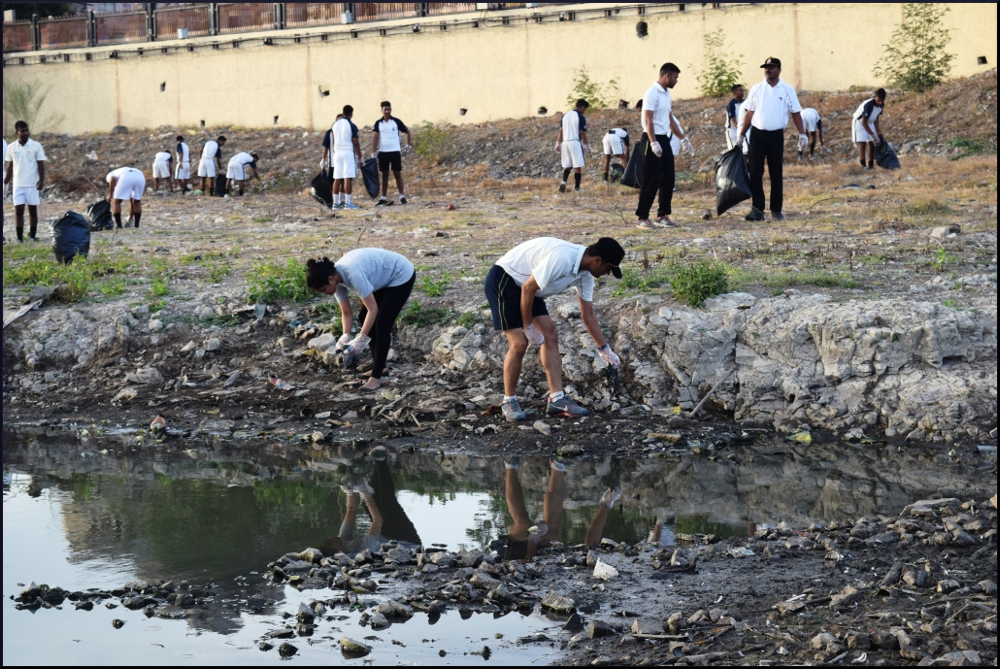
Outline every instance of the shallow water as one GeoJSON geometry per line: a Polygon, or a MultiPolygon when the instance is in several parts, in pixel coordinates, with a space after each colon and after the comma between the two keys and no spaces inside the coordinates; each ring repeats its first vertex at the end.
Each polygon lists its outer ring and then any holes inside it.
{"type": "MultiPolygon", "coordinates": [[[[504,464],[499,459],[437,452],[393,453],[385,465],[375,463],[365,448],[292,449],[281,445],[247,448],[232,443],[169,441],[164,445],[136,446],[133,436],[86,440],[42,429],[30,434],[4,432],[3,553],[3,664],[49,663],[58,664],[268,664],[280,661],[276,652],[261,653],[256,646],[266,633],[284,626],[283,612],[296,612],[299,602],[328,599],[333,593],[269,586],[261,577],[269,563],[288,552],[317,546],[338,535],[348,499],[339,484],[349,474],[371,482],[385,518],[381,539],[486,551],[493,541],[506,535],[510,518],[504,496],[504,464]],[[77,612],[68,601],[62,610],[16,611],[10,598],[32,581],[71,590],[110,589],[131,582],[183,582],[217,585],[215,601],[197,618],[170,622],[120,608],[77,612]],[[275,602],[259,615],[245,610],[245,599],[256,592],[275,602]],[[115,617],[127,623],[122,630],[112,629],[115,617]]],[[[785,522],[795,525],[896,513],[915,499],[940,496],[974,497],[995,484],[995,467],[978,462],[973,452],[948,454],[890,449],[854,449],[838,444],[804,446],[764,441],[747,448],[705,457],[682,454],[653,460],[582,460],[570,463],[556,540],[569,545],[581,544],[604,489],[620,484],[626,492],[603,528],[604,538],[632,544],[645,540],[656,519],[666,520],[665,540],[674,535],[745,536],[763,525],[785,522]]],[[[312,638],[292,641],[300,651],[294,662],[362,664],[342,658],[336,643],[345,636],[361,641],[374,635],[374,662],[394,664],[482,664],[484,658],[470,655],[488,645],[493,653],[489,663],[550,663],[559,659],[551,645],[517,645],[518,638],[553,628],[542,615],[472,616],[467,620],[452,612],[431,625],[425,615],[377,634],[358,626],[359,613],[338,609],[312,638]]],[[[540,520],[551,476],[547,460],[525,459],[519,473],[529,514],[540,520]]],[[[360,535],[368,531],[371,521],[363,507],[356,522],[360,535]]]]}

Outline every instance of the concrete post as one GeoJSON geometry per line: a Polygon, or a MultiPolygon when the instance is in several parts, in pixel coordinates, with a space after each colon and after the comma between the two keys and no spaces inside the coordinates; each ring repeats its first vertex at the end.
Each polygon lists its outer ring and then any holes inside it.
{"type": "Polygon", "coordinates": [[[156,22],[155,11],[156,3],[144,3],[147,38],[147,41],[151,42],[156,40],[156,22]]]}
{"type": "Polygon", "coordinates": [[[93,10],[89,10],[87,14],[87,39],[89,47],[96,47],[97,43],[97,36],[96,15],[93,10]]]}
{"type": "Polygon", "coordinates": [[[220,31],[219,20],[219,12],[218,3],[209,3],[209,32],[211,36],[218,36],[220,31]]]}
{"type": "Polygon", "coordinates": [[[30,33],[31,49],[36,51],[41,49],[41,38],[40,33],[39,18],[37,14],[33,14],[31,20],[31,31],[30,33]]]}
{"type": "Polygon", "coordinates": [[[282,30],[286,28],[287,22],[287,3],[274,3],[274,28],[277,30],[282,30]]]}

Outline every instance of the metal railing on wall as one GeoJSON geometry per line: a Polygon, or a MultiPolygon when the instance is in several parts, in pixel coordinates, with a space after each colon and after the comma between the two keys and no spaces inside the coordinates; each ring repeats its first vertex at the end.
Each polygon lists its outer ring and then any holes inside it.
{"type": "Polygon", "coordinates": [[[145,12],[123,12],[119,13],[103,13],[95,15],[95,37],[94,41],[96,45],[106,45],[148,41],[149,36],[147,29],[147,17],[145,12]]]}
{"type": "Polygon", "coordinates": [[[275,28],[275,20],[274,3],[227,3],[218,5],[218,34],[227,34],[265,30],[275,28]]]}
{"type": "Polygon", "coordinates": [[[34,26],[31,21],[21,21],[19,22],[5,23],[2,30],[3,36],[3,53],[12,52],[28,51],[32,49],[34,45],[34,41],[32,35],[34,26]]]}
{"type": "MultiPolygon", "coordinates": [[[[84,16],[60,18],[39,22],[40,49],[56,49],[70,47],[85,47],[89,44],[88,25],[88,18],[84,16]]],[[[6,34],[7,27],[3,26],[6,34]]]]}
{"type": "Polygon", "coordinates": [[[171,39],[185,36],[190,37],[206,36],[211,34],[210,8],[208,4],[157,9],[154,13],[157,39],[171,39]],[[181,35],[178,31],[186,31],[185,35],[181,35]]]}
{"type": "Polygon", "coordinates": [[[287,27],[301,27],[340,24],[343,20],[343,3],[286,3],[285,19],[287,27]]]}

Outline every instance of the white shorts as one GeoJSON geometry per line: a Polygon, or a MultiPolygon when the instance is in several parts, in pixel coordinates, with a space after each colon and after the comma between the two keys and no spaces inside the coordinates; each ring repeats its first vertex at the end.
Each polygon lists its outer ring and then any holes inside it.
{"type": "Polygon", "coordinates": [[[334,180],[348,179],[352,179],[356,177],[356,163],[354,153],[350,152],[335,151],[333,155],[334,180]]]}
{"type": "Polygon", "coordinates": [[[152,177],[155,179],[163,179],[170,178],[170,170],[169,163],[161,162],[154,162],[152,170],[152,177]]]}
{"type": "Polygon", "coordinates": [[[175,178],[179,180],[186,180],[190,179],[191,170],[190,169],[190,163],[183,163],[185,164],[178,165],[175,171],[175,178]]]}
{"type": "Polygon", "coordinates": [[[198,176],[202,178],[216,178],[216,165],[214,159],[201,159],[200,164],[199,162],[198,176]]]}
{"type": "Polygon", "coordinates": [[[822,119],[813,117],[808,118],[803,118],[803,124],[805,129],[807,133],[813,133],[817,132],[818,126],[822,119]]]}
{"type": "Polygon", "coordinates": [[[578,140],[563,141],[561,152],[563,169],[578,168],[582,168],[586,165],[582,142],[578,140]]]}
{"type": "Polygon", "coordinates": [[[609,156],[620,156],[624,155],[625,151],[624,143],[621,137],[614,135],[606,135],[603,139],[603,147],[604,155],[609,156]]]}
{"type": "Polygon", "coordinates": [[[236,161],[234,157],[228,164],[227,169],[227,178],[232,180],[241,181],[246,180],[246,172],[245,165],[236,161]]]}
{"type": "Polygon", "coordinates": [[[38,206],[40,203],[40,197],[37,188],[31,187],[15,187],[13,191],[13,203],[16,207],[25,205],[32,206],[38,206]]]}
{"type": "MultiPolygon", "coordinates": [[[[853,126],[853,141],[857,143],[875,142],[875,137],[867,132],[862,124],[861,120],[855,120],[853,126]]],[[[872,126],[871,122],[868,126],[872,126]]]]}
{"type": "Polygon", "coordinates": [[[738,138],[738,129],[731,127],[725,129],[725,134],[726,140],[727,150],[732,150],[736,146],[738,138]]]}
{"type": "Polygon", "coordinates": [[[138,170],[132,169],[121,177],[116,184],[113,195],[113,199],[118,200],[132,200],[141,201],[143,195],[145,191],[146,183],[145,175],[138,170]]]}

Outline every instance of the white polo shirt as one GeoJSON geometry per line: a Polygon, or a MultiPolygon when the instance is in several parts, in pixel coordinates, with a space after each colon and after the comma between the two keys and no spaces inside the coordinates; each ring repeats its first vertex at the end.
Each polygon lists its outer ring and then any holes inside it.
{"type": "Polygon", "coordinates": [[[553,238],[539,238],[519,245],[500,258],[497,263],[515,282],[518,286],[522,286],[530,277],[534,277],[539,289],[536,295],[543,298],[560,293],[572,287],[585,302],[593,302],[594,278],[589,272],[581,271],[580,267],[586,247],[553,238]]]}
{"type": "Polygon", "coordinates": [[[565,114],[562,118],[561,124],[562,130],[562,138],[563,142],[578,141],[582,140],[581,132],[587,132],[587,126],[585,117],[576,109],[565,114]]]}
{"type": "Polygon", "coordinates": [[[805,108],[801,113],[803,124],[807,132],[816,132],[818,124],[821,119],[819,112],[813,108],[805,108]]]}
{"type": "Polygon", "coordinates": [[[874,128],[874,123],[879,117],[884,110],[884,107],[877,105],[875,98],[871,98],[862,103],[855,112],[854,119],[858,121],[866,118],[869,122],[869,127],[874,128]]]}
{"type": "Polygon", "coordinates": [[[752,127],[764,131],[774,131],[783,130],[788,126],[789,114],[794,113],[800,113],[802,109],[795,91],[792,87],[781,80],[773,87],[765,80],[752,87],[745,104],[746,110],[754,112],[752,120],[752,127]]]}
{"type": "Polygon", "coordinates": [[[173,157],[171,153],[163,151],[157,153],[154,157],[154,164],[158,163],[163,165],[167,165],[173,161],[173,157]]]}
{"type": "Polygon", "coordinates": [[[219,152],[220,147],[217,141],[211,140],[206,142],[203,148],[201,159],[204,160],[214,161],[219,152]]]}
{"type": "Polygon", "coordinates": [[[187,143],[182,142],[178,142],[176,152],[179,158],[179,160],[182,166],[187,166],[190,162],[190,148],[187,143]]]}
{"type": "Polygon", "coordinates": [[[332,125],[332,136],[335,152],[355,153],[353,139],[359,136],[355,126],[348,118],[342,118],[332,125]]]}
{"type": "Polygon", "coordinates": [[[386,121],[381,118],[373,124],[374,131],[379,134],[379,153],[386,153],[399,152],[402,150],[401,141],[401,135],[409,133],[408,129],[402,121],[394,117],[390,116],[390,120],[386,121]]]}
{"type": "Polygon", "coordinates": [[[23,147],[18,140],[7,146],[5,163],[12,163],[13,176],[12,183],[12,188],[36,188],[39,180],[38,162],[46,161],[44,150],[38,142],[29,138],[23,147]]]}
{"type": "Polygon", "coordinates": [[[643,110],[641,123],[644,130],[648,133],[649,129],[645,127],[645,112],[649,111],[654,112],[653,121],[653,133],[658,136],[671,135],[671,129],[670,122],[672,110],[672,102],[669,90],[665,89],[657,82],[647,91],[643,99],[643,110]]]}

